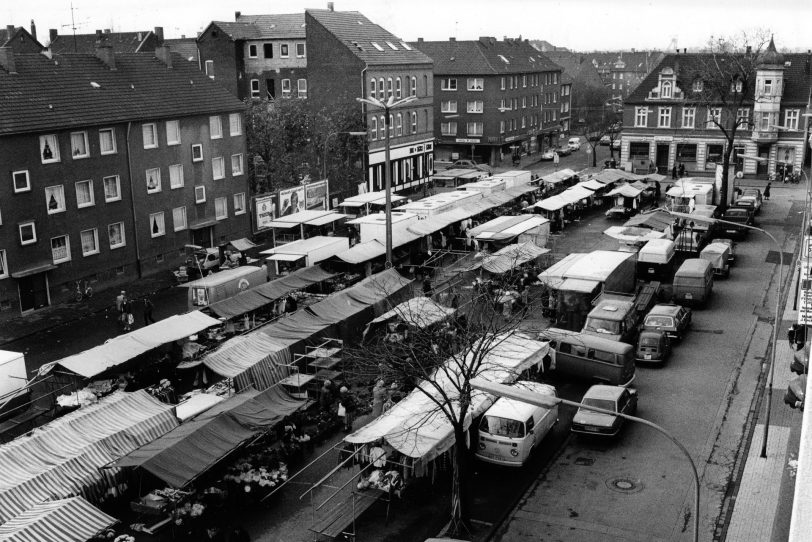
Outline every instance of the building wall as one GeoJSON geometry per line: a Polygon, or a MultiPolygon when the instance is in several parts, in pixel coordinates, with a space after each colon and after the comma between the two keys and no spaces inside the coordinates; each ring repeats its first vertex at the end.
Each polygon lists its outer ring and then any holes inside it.
{"type": "Polygon", "coordinates": [[[348,49],[346,45],[337,39],[309,14],[306,12],[306,47],[308,58],[309,99],[316,109],[341,104],[347,104],[361,109],[355,98],[365,95],[364,63],[348,49]]]}
{"type": "Polygon", "coordinates": [[[205,72],[206,61],[213,61],[214,67],[214,79],[235,96],[242,98],[245,94],[246,83],[238,78],[241,67],[241,59],[238,54],[238,48],[228,35],[214,25],[210,25],[197,40],[201,70],[205,72]]]}
{"type": "Polygon", "coordinates": [[[250,40],[240,44],[244,60],[244,77],[247,82],[247,92],[246,97],[267,99],[270,81],[274,84],[270,90],[274,98],[285,97],[306,97],[306,92],[301,96],[298,87],[298,79],[307,80],[307,47],[304,39],[284,39],[268,40],[250,40]],[[270,59],[265,57],[265,44],[273,47],[273,55],[270,59]],[[284,93],[282,81],[286,79],[290,81],[290,93],[284,93]],[[297,56],[297,43],[305,46],[304,56],[297,56]],[[287,58],[281,56],[282,45],[288,45],[288,54],[287,58]],[[251,58],[250,49],[252,45],[256,47],[256,58],[251,58]],[[252,80],[257,80],[259,88],[259,92],[252,84],[252,80]]]}
{"type": "Polygon", "coordinates": [[[23,31],[18,31],[13,39],[9,40],[6,44],[6,46],[11,47],[14,53],[40,53],[43,49],[42,45],[28,33],[23,31]]]}

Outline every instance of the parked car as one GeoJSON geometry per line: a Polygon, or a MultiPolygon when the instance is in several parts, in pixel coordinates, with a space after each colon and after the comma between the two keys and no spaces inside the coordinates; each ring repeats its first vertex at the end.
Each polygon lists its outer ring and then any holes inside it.
{"type": "Polygon", "coordinates": [[[671,338],[677,340],[681,340],[685,332],[691,323],[692,315],[691,309],[675,304],[656,304],[649,312],[644,319],[641,327],[641,331],[650,330],[663,331],[671,338]]]}
{"type": "Polygon", "coordinates": [[[755,213],[758,214],[763,204],[763,197],[760,189],[756,188],[744,188],[741,193],[740,198],[751,197],[755,199],[755,213]]]}
{"type": "Polygon", "coordinates": [[[719,238],[712,241],[715,243],[721,243],[727,245],[729,249],[728,258],[728,262],[730,266],[734,265],[736,261],[736,257],[735,250],[736,244],[734,240],[727,238],[719,238]]]}
{"type": "Polygon", "coordinates": [[[557,147],[556,151],[559,155],[560,156],[567,156],[571,154],[572,153],[572,149],[568,146],[564,146],[562,147],[557,147]]]}
{"type": "Polygon", "coordinates": [[[666,332],[659,330],[649,330],[640,331],[637,341],[635,351],[635,360],[640,362],[653,363],[664,363],[670,355],[671,351],[671,340],[666,332]]]}
{"type": "Polygon", "coordinates": [[[545,151],[541,155],[540,159],[544,161],[550,161],[554,160],[556,153],[556,149],[549,149],[545,151]]]}
{"type": "Polygon", "coordinates": [[[446,169],[472,169],[486,172],[490,175],[492,175],[493,171],[491,167],[487,165],[483,164],[478,164],[472,160],[468,159],[461,159],[454,162],[449,166],[446,167],[446,169]]]}
{"type": "Polygon", "coordinates": [[[754,218],[752,209],[742,207],[731,207],[725,211],[721,219],[735,224],[719,223],[723,233],[727,235],[740,235],[745,238],[749,230],[746,226],[754,226],[754,218]]]}
{"type": "Polygon", "coordinates": [[[600,139],[598,144],[602,146],[606,146],[610,145],[611,139],[609,135],[603,135],[600,139]]]}
{"type": "MultiPolygon", "coordinates": [[[[582,404],[632,416],[637,410],[638,397],[636,389],[609,385],[599,384],[589,388],[581,400],[582,404]]],[[[614,415],[601,413],[579,408],[572,421],[571,431],[575,433],[602,436],[613,436],[617,435],[625,423],[624,419],[614,415]]]]}
{"type": "Polygon", "coordinates": [[[186,260],[187,274],[194,276],[205,276],[210,273],[219,271],[221,263],[219,249],[215,248],[205,248],[194,245],[186,245],[187,252],[191,249],[192,253],[188,255],[186,260]]]}
{"type": "Polygon", "coordinates": [[[580,149],[581,145],[580,137],[571,137],[568,141],[567,145],[571,150],[575,151],[580,149]]]}

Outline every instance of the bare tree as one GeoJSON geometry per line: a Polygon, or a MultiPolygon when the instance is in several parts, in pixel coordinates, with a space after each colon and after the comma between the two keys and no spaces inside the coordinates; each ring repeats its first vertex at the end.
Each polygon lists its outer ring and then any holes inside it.
{"type": "Polygon", "coordinates": [[[606,87],[590,85],[579,79],[574,79],[572,92],[573,98],[572,108],[577,124],[586,138],[592,152],[592,168],[597,166],[596,151],[602,137],[608,136],[610,140],[610,153],[614,157],[614,141],[620,137],[620,125],[621,117],[617,111],[617,105],[608,101],[611,97],[611,93],[606,87]]]}

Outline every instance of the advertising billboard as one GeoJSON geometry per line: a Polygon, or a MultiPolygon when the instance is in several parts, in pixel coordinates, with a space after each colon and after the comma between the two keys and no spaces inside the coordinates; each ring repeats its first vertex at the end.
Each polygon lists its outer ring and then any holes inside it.
{"type": "Polygon", "coordinates": [[[256,196],[254,199],[254,215],[256,218],[255,231],[261,231],[269,228],[271,223],[276,215],[276,194],[269,194],[267,195],[256,196]]]}
{"type": "Polygon", "coordinates": [[[305,187],[303,186],[296,187],[282,190],[279,191],[279,217],[287,216],[301,211],[305,210],[305,187]]]}
{"type": "Polygon", "coordinates": [[[311,210],[328,210],[329,195],[328,182],[327,180],[323,180],[305,185],[306,200],[306,209],[311,210]]]}

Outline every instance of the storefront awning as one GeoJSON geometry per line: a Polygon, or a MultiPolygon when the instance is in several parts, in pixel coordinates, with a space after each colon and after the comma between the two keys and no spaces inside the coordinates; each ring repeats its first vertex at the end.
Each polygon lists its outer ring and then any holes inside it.
{"type": "Polygon", "coordinates": [[[118,523],[117,519],[103,512],[80,496],[39,503],[0,526],[0,540],[10,542],[31,542],[57,540],[61,542],[85,542],[112,525],[118,523]]]}
{"type": "Polygon", "coordinates": [[[50,262],[40,262],[42,263],[35,264],[27,268],[22,269],[17,271],[11,271],[11,278],[22,278],[36,274],[52,270],[57,268],[57,266],[50,262]]]}
{"type": "Polygon", "coordinates": [[[237,250],[241,252],[246,251],[257,246],[257,245],[246,238],[241,238],[239,239],[233,240],[228,243],[237,250]]]}
{"type": "Polygon", "coordinates": [[[273,254],[266,257],[266,260],[272,261],[293,262],[306,258],[306,254],[283,254],[273,254]]]}
{"type": "Polygon", "coordinates": [[[189,225],[189,229],[194,231],[195,230],[203,229],[207,227],[214,226],[217,222],[217,220],[212,218],[213,219],[206,219],[194,222],[189,225]]]}

